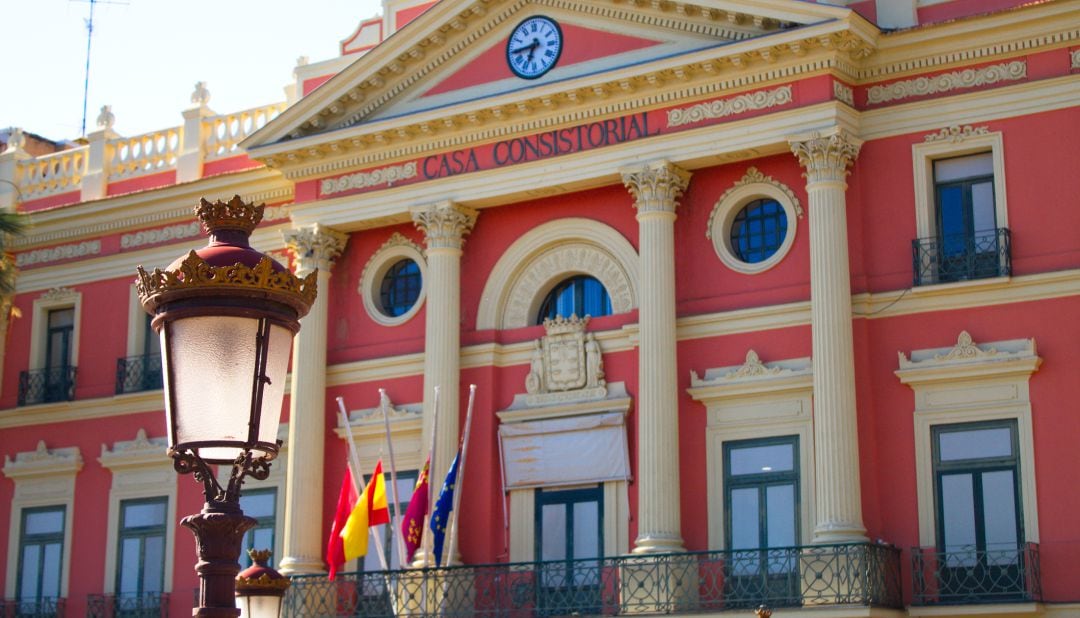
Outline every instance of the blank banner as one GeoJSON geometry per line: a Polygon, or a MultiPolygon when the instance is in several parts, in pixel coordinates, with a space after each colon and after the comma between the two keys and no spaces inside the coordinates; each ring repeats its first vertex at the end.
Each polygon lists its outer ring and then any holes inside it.
{"type": "Polygon", "coordinates": [[[499,429],[503,459],[506,489],[514,489],[599,482],[629,479],[628,451],[624,417],[623,413],[606,413],[538,421],[502,424],[499,429]]]}

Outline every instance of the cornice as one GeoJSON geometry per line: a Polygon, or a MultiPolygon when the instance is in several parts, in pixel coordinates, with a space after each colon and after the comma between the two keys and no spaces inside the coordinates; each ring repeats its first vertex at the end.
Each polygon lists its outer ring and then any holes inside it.
{"type": "Polygon", "coordinates": [[[30,213],[32,228],[26,236],[14,238],[10,249],[17,252],[57,243],[136,230],[161,224],[191,221],[194,206],[201,197],[230,197],[238,192],[246,201],[263,202],[276,202],[291,201],[293,197],[293,185],[278,172],[264,168],[211,177],[179,185],[75,204],[59,208],[30,213]]]}
{"type": "Polygon", "coordinates": [[[85,399],[68,402],[51,403],[0,410],[0,429],[40,425],[46,425],[84,421],[92,421],[96,419],[149,412],[164,412],[164,401],[162,391],[144,392],[92,399],[85,399]]]}
{"type": "Polygon", "coordinates": [[[325,134],[255,148],[250,155],[284,171],[290,179],[312,178],[366,165],[387,163],[408,157],[493,140],[602,117],[640,111],[673,103],[703,99],[720,93],[729,94],[778,81],[789,81],[798,76],[810,76],[829,71],[853,80],[854,60],[872,53],[871,41],[849,28],[849,24],[837,21],[791,30],[611,71],[604,74],[604,81],[598,83],[595,76],[585,76],[529,90],[525,99],[519,91],[458,105],[365,124],[325,134]]]}

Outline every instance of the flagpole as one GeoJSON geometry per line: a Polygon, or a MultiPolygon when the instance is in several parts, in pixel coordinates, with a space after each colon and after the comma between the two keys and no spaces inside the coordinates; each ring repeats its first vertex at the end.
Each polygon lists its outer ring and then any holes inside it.
{"type": "MultiPolygon", "coordinates": [[[[361,484],[357,489],[358,496],[363,497],[363,490],[367,483],[361,471],[359,452],[356,446],[348,419],[343,397],[339,396],[336,399],[348,442],[352,464],[352,475],[355,484],[358,478],[361,484]]],[[[385,554],[380,543],[376,543],[377,553],[384,571],[389,570],[389,566],[386,561],[385,554]]],[[[368,534],[371,534],[369,526],[368,534]]]]}
{"type": "Polygon", "coordinates": [[[466,458],[470,435],[471,423],[474,407],[476,384],[470,384],[470,392],[461,451],[455,483],[453,499],[453,505],[451,513],[450,543],[445,563],[449,564],[454,557],[457,549],[459,516],[458,511],[462,493],[462,489],[465,470],[466,458]]]}
{"type": "Polygon", "coordinates": [[[401,519],[400,504],[396,479],[396,466],[392,442],[388,411],[388,399],[385,389],[379,388],[380,404],[383,413],[386,436],[390,466],[392,499],[394,503],[394,514],[389,534],[396,539],[395,547],[397,551],[400,568],[404,568],[404,558],[405,554],[404,541],[400,532],[401,519]]]}

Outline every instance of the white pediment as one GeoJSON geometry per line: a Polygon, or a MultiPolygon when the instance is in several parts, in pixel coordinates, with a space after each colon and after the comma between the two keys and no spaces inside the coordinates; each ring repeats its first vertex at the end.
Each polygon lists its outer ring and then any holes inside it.
{"type": "Polygon", "coordinates": [[[852,14],[846,9],[794,0],[700,0],[693,2],[642,0],[443,0],[251,136],[243,146],[249,150],[283,142],[447,108],[459,108],[478,101],[559,89],[592,77],[636,71],[655,62],[781,32],[794,27],[846,19],[852,14]],[[505,63],[506,43],[514,27],[527,17],[543,14],[557,21],[563,30],[564,51],[555,67],[538,79],[528,80],[514,76],[505,63]]]}

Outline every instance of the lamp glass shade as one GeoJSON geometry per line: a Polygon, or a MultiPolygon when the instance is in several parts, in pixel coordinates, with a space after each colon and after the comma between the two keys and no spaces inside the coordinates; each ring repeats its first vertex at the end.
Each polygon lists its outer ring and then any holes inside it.
{"type": "MultiPolygon", "coordinates": [[[[222,316],[193,316],[169,321],[162,330],[163,365],[171,447],[190,447],[207,462],[231,462],[257,441],[275,446],[293,334],[289,329],[271,323],[266,350],[265,380],[259,380],[259,319],[250,317],[222,316]],[[262,392],[262,404],[253,416],[252,403],[260,388],[262,392]]],[[[266,451],[255,449],[252,456],[266,456],[266,451]]]]}
{"type": "Polygon", "coordinates": [[[260,594],[262,595],[243,595],[237,594],[237,604],[240,610],[240,618],[278,618],[282,601],[282,597],[278,595],[260,594]]]}

